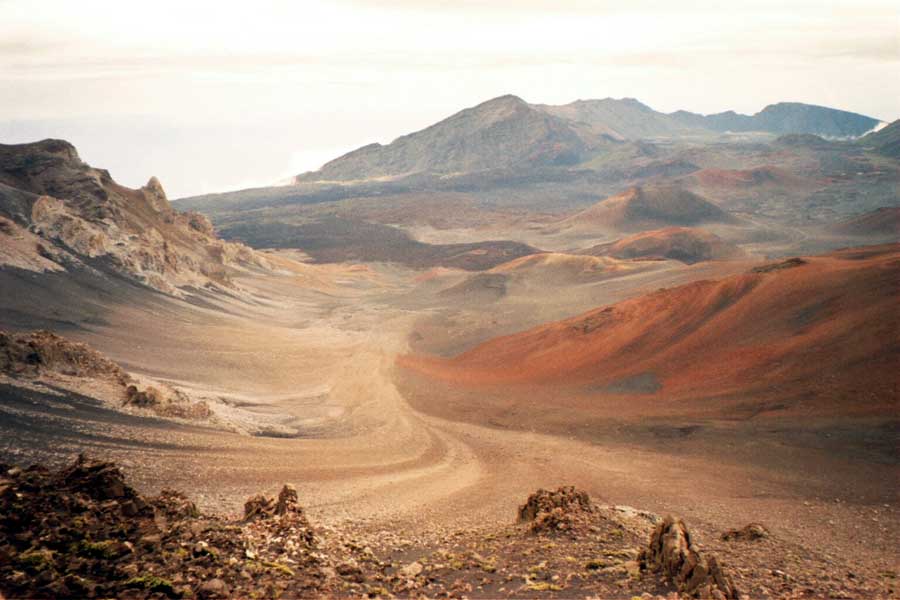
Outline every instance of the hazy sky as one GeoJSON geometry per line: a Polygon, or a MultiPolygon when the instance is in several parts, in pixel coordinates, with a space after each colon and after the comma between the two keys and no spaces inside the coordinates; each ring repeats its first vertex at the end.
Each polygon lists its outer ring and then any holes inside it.
{"type": "Polygon", "coordinates": [[[475,103],[510,92],[531,102],[564,103],[580,98],[635,97],[661,111],[684,109],[706,113],[731,109],[752,114],[771,102],[786,100],[823,104],[889,120],[900,117],[900,12],[896,1],[773,1],[739,2],[540,0],[334,0],[266,1],[0,0],[0,142],[11,143],[56,136],[71,140],[90,164],[108,168],[119,182],[136,187],[157,174],[171,197],[266,184],[316,167],[339,154],[372,141],[386,142],[475,103]]]}

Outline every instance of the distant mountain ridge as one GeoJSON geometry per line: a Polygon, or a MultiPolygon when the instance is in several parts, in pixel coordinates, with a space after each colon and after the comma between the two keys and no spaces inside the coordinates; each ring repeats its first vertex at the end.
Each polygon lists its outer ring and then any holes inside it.
{"type": "Polygon", "coordinates": [[[896,120],[888,125],[876,131],[871,132],[860,139],[859,142],[864,145],[873,147],[878,153],[895,158],[900,158],[900,120],[896,120]]]}
{"type": "Polygon", "coordinates": [[[327,163],[315,175],[316,180],[351,180],[382,177],[394,177],[424,172],[457,173],[501,168],[573,164],[579,162],[589,145],[568,122],[533,107],[516,96],[509,95],[496,98],[459,112],[423,130],[402,136],[385,146],[377,143],[364,146],[327,163]]]}
{"type": "Polygon", "coordinates": [[[775,135],[804,134],[835,138],[855,138],[874,130],[881,122],[877,119],[837,109],[791,102],[772,104],[753,115],[742,115],[732,111],[706,116],[685,111],[664,114],[632,98],[618,99],[579,100],[565,105],[531,105],[515,95],[504,95],[463,110],[424,129],[400,137],[389,144],[369,144],[328,162],[318,171],[297,175],[295,182],[346,182],[401,178],[418,174],[455,175],[503,169],[521,170],[549,167],[571,167],[587,162],[622,142],[656,138],[707,137],[729,132],[761,132],[775,135]]]}
{"type": "Polygon", "coordinates": [[[789,134],[793,133],[812,134],[824,137],[851,138],[862,136],[872,130],[882,122],[877,119],[846,111],[819,106],[793,102],[782,102],[769,105],[759,112],[751,116],[729,111],[706,116],[685,111],[676,111],[668,116],[687,126],[722,132],[749,132],[756,131],[777,134],[789,134]]]}

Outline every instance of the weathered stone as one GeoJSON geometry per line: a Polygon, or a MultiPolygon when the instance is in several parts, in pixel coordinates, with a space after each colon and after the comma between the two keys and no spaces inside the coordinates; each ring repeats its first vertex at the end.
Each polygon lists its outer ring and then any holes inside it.
{"type": "Polygon", "coordinates": [[[766,527],[759,523],[750,523],[742,528],[729,530],[722,534],[721,539],[725,541],[753,541],[768,538],[770,534],[766,527]]]}
{"type": "Polygon", "coordinates": [[[201,598],[224,598],[229,596],[229,587],[222,579],[215,578],[205,582],[199,587],[198,594],[201,598]]]}
{"type": "Polygon", "coordinates": [[[266,517],[274,514],[275,506],[275,501],[271,498],[261,495],[251,496],[245,503],[244,508],[244,516],[245,520],[250,520],[259,517],[266,517]]]}
{"type": "Polygon", "coordinates": [[[418,562],[413,562],[401,569],[401,574],[406,577],[410,578],[414,578],[423,572],[423,565],[418,562]]]}
{"type": "Polygon", "coordinates": [[[279,494],[277,504],[275,510],[275,514],[282,515],[288,512],[299,510],[298,495],[296,488],[289,484],[285,484],[279,494]]]}
{"type": "Polygon", "coordinates": [[[730,578],[720,566],[715,557],[705,557],[694,549],[690,535],[682,520],[668,515],[653,531],[648,547],[642,554],[642,561],[651,570],[660,572],[677,586],[680,592],[694,597],[709,598],[722,597],[728,599],[738,599],[738,593],[730,578]]]}
{"type": "Polygon", "coordinates": [[[572,530],[577,524],[583,523],[587,528],[589,519],[594,510],[589,497],[587,493],[570,486],[557,488],[556,492],[540,489],[529,497],[524,505],[520,506],[518,510],[518,522],[532,522],[531,529],[535,532],[546,532],[572,530]]]}

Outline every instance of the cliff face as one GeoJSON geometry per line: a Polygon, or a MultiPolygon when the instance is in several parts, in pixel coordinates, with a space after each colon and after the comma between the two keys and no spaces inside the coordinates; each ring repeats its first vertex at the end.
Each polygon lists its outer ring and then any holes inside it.
{"type": "Polygon", "coordinates": [[[185,288],[204,288],[231,287],[230,274],[236,270],[268,267],[265,259],[244,245],[220,241],[207,217],[197,213],[182,213],[172,208],[159,181],[154,176],[144,187],[135,190],[117,184],[106,170],[92,168],[82,161],[72,145],[62,140],[44,140],[39,142],[16,145],[0,145],[0,218],[4,219],[0,233],[0,264],[37,271],[57,270],[78,267],[109,268],[120,274],[168,294],[183,295],[185,288]]]}

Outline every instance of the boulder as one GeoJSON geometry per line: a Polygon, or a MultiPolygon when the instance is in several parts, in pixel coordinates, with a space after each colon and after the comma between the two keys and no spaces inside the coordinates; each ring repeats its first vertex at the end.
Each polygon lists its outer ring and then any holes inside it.
{"type": "Polygon", "coordinates": [[[729,530],[722,534],[721,539],[724,541],[754,541],[767,538],[771,535],[766,527],[759,523],[750,523],[742,528],[729,530]]]}

